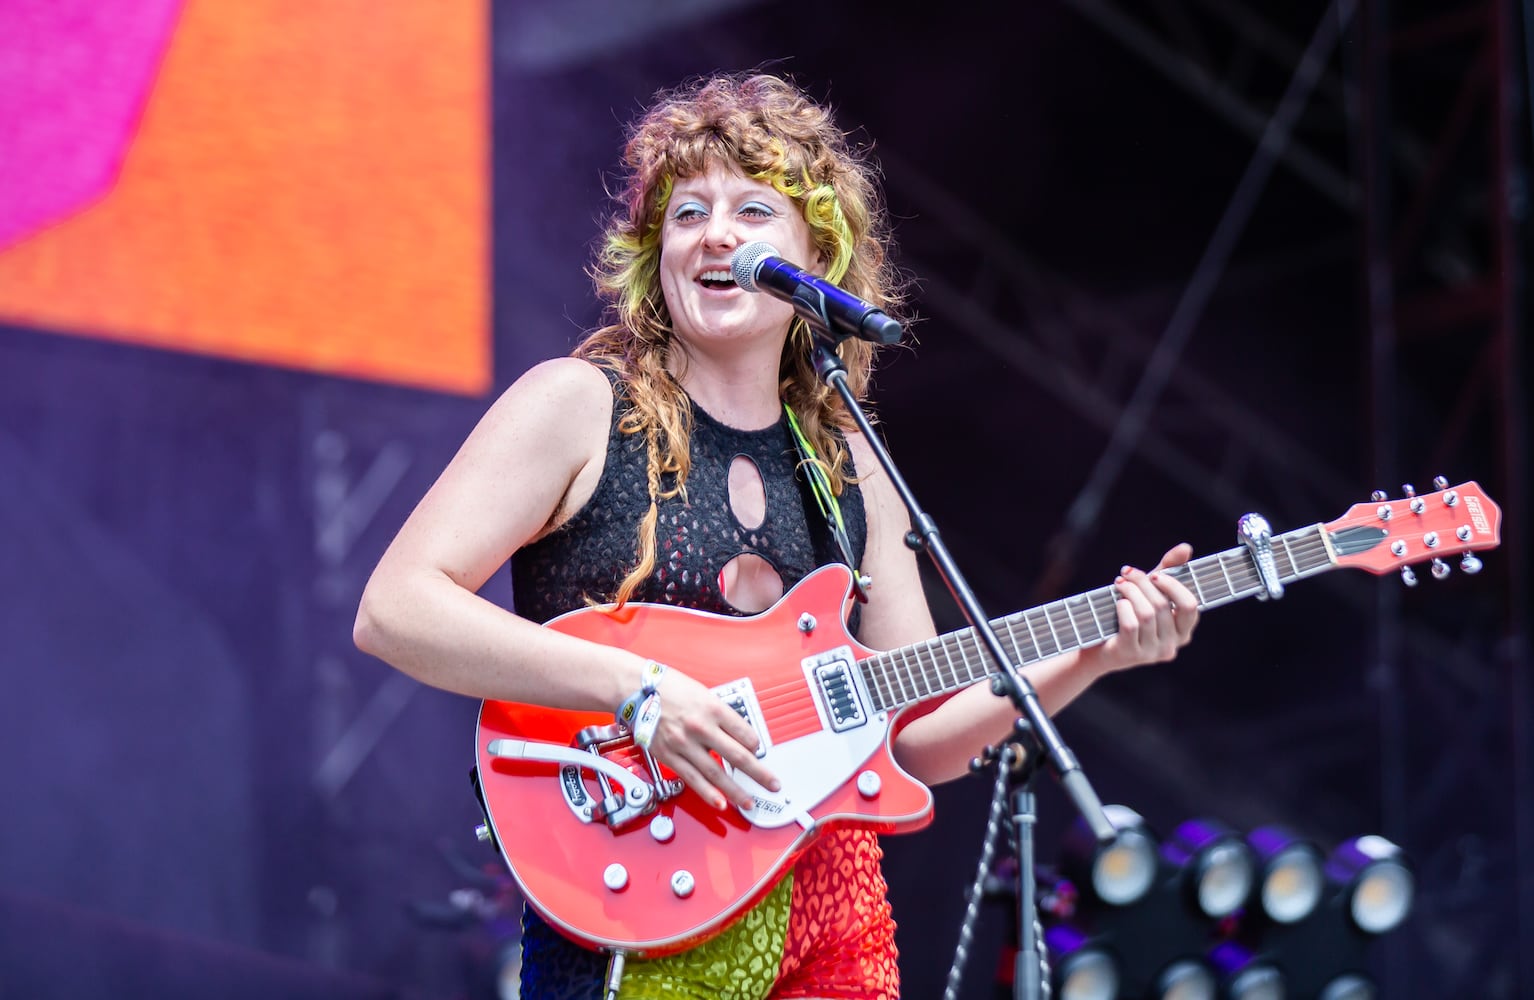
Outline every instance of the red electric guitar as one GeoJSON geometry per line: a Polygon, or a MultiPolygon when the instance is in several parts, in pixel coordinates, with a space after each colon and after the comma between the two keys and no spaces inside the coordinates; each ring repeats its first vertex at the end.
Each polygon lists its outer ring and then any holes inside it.
{"type": "MultiPolygon", "coordinates": [[[[477,729],[477,771],[488,824],[528,903],[567,936],[588,946],[652,957],[677,952],[709,937],[758,899],[821,831],[848,823],[886,832],[916,829],[931,821],[932,795],[893,761],[889,741],[900,709],[985,680],[993,668],[970,628],[907,647],[878,653],[861,646],[844,628],[851,573],[838,564],[810,574],[761,615],[739,618],[646,604],[579,610],[552,620],[547,627],[663,661],[714,688],[759,734],[766,763],[784,785],[777,794],[735,775],[757,798],[752,810],[715,810],[663,768],[659,775],[609,714],[560,711],[519,703],[485,701],[477,729]]],[[[1500,510],[1472,481],[1450,489],[1441,479],[1434,494],[1357,504],[1338,520],[1271,536],[1260,518],[1242,518],[1242,545],[1197,559],[1173,571],[1207,609],[1250,596],[1277,596],[1291,582],[1342,566],[1380,573],[1399,571],[1413,584],[1412,564],[1432,560],[1434,576],[1448,573],[1447,556],[1463,554],[1464,571],[1480,569],[1474,553],[1499,544],[1500,510]]],[[[1115,590],[1108,586],[992,621],[1008,652],[1020,666],[1104,641],[1116,632],[1115,590]]]]}

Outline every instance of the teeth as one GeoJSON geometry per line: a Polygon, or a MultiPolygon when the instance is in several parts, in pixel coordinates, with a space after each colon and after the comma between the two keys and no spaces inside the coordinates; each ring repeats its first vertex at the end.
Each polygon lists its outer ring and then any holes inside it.
{"type": "Polygon", "coordinates": [[[711,281],[728,282],[733,283],[733,278],[730,270],[709,270],[701,273],[698,280],[705,281],[711,281]]]}

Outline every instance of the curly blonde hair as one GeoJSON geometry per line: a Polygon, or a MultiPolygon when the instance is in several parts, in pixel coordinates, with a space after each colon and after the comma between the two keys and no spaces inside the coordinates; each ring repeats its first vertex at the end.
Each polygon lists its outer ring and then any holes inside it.
{"type": "MultiPolygon", "coordinates": [[[[621,605],[655,568],[658,501],[684,493],[690,465],[691,402],[665,366],[673,327],[659,280],[662,224],[675,181],[703,174],[711,164],[722,164],[776,188],[800,208],[832,282],[898,318],[904,297],[888,254],[889,226],[873,166],[836,127],[829,111],[785,79],[760,73],[706,77],[660,93],[650,109],[630,127],[625,148],[623,185],[616,195],[620,208],[610,217],[590,272],[605,309],[603,325],[585,338],[573,354],[616,371],[632,409],[618,423],[622,433],[645,435],[650,506],[638,529],[638,563],[617,588],[615,599],[621,605]]],[[[812,365],[808,327],[796,318],[780,359],[780,391],[825,467],[838,495],[846,483],[847,448],[837,433],[853,426],[840,395],[822,383],[812,365]]],[[[872,371],[873,344],[847,339],[837,349],[855,397],[864,398],[872,371]]]]}

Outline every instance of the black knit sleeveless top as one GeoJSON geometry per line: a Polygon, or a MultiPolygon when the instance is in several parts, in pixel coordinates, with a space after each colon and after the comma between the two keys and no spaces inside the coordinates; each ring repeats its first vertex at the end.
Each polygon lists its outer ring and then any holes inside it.
{"type": "MultiPolygon", "coordinates": [[[[763,430],[746,431],[726,426],[692,403],[691,466],[687,480],[687,500],[676,497],[659,501],[656,568],[630,599],[725,614],[743,614],[727,602],[720,586],[720,573],[730,560],[745,553],[761,556],[779,573],[786,591],[815,568],[838,560],[839,554],[829,528],[798,465],[798,455],[786,418],[763,430]],[[747,529],[730,507],[728,477],[731,462],[740,455],[755,463],[765,490],[765,516],[761,524],[747,529]]],[[[620,582],[637,562],[637,526],[649,508],[644,435],[623,433],[616,426],[629,407],[621,383],[614,382],[615,397],[603,471],[591,499],[556,530],[519,550],[511,560],[514,608],[519,615],[540,622],[585,605],[586,600],[611,601],[620,582]]],[[[860,565],[866,548],[866,512],[858,486],[849,483],[838,498],[854,555],[860,565]]],[[[850,626],[855,633],[859,609],[854,605],[850,626]]]]}

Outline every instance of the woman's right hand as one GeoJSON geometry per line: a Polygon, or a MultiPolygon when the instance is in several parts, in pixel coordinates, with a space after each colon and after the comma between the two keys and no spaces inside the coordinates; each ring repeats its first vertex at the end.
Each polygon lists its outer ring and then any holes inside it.
{"type": "Polygon", "coordinates": [[[693,790],[720,811],[732,803],[746,810],[755,806],[752,794],[735,782],[721,765],[721,760],[771,791],[779,791],[780,783],[756,755],[760,740],[751,726],[707,687],[673,667],[660,676],[656,685],[661,711],[649,748],[658,761],[673,770],[693,790]]]}

